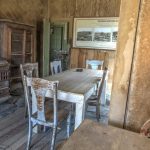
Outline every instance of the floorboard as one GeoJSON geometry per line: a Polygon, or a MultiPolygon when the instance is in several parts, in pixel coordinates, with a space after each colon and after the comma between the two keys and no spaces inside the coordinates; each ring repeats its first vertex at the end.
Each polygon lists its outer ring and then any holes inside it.
{"type": "MultiPolygon", "coordinates": [[[[25,150],[26,148],[27,137],[28,131],[28,120],[24,116],[25,109],[23,105],[21,103],[25,100],[22,100],[22,102],[20,101],[17,107],[17,104],[10,104],[9,102],[7,107],[7,103],[3,104],[0,104],[0,150],[25,150]]],[[[37,134],[33,134],[32,141],[32,146],[31,150],[47,150],[50,148],[50,144],[52,132],[53,131],[49,129],[48,128],[46,133],[44,133],[42,132],[37,134]]],[[[61,130],[58,130],[58,133],[56,139],[56,146],[62,143],[67,138],[66,133],[66,123],[64,120],[61,125],[61,130]]],[[[107,123],[108,119],[109,106],[102,106],[101,109],[101,122],[106,123],[107,123]]],[[[86,113],[86,118],[90,118],[90,119],[94,120],[95,116],[95,111],[93,108],[89,108],[89,112],[86,113]]],[[[73,131],[74,123],[74,119],[72,122],[72,130],[71,134],[73,131]]]]}

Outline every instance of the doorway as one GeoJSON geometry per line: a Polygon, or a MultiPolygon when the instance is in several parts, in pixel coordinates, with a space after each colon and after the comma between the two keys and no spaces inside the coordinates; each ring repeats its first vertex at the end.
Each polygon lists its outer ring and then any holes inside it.
{"type": "Polygon", "coordinates": [[[52,24],[51,22],[50,31],[50,61],[59,60],[61,60],[62,64],[62,69],[63,71],[67,69],[68,69],[69,53],[68,35],[68,23],[66,22],[62,23],[64,22],[53,22],[52,24]]]}

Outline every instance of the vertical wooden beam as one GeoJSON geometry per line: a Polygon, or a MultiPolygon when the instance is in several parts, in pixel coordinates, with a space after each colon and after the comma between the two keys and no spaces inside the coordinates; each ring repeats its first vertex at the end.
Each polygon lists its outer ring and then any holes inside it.
{"type": "Polygon", "coordinates": [[[47,76],[49,75],[49,71],[50,65],[49,67],[50,61],[49,55],[50,47],[50,25],[49,20],[45,19],[43,21],[43,69],[42,73],[43,72],[42,76],[47,76]]]}
{"type": "Polygon", "coordinates": [[[129,80],[131,71],[131,67],[133,58],[133,54],[134,50],[136,33],[138,19],[138,15],[140,2],[139,0],[131,0],[133,1],[127,0],[122,0],[121,5],[120,17],[119,26],[119,32],[117,48],[116,61],[114,73],[111,102],[110,111],[109,122],[114,125],[121,127],[123,127],[126,111],[127,100],[129,89],[129,80]]]}
{"type": "Polygon", "coordinates": [[[131,78],[129,92],[127,110],[125,121],[125,127],[130,130],[139,131],[141,127],[150,117],[150,19],[149,21],[150,15],[149,11],[150,9],[150,1],[148,0],[141,0],[141,5],[139,12],[139,19],[137,32],[136,36],[135,51],[133,64],[131,78]]]}

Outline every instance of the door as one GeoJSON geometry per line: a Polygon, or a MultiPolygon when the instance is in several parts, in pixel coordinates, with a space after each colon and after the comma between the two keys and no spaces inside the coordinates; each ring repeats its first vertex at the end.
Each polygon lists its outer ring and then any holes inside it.
{"type": "Polygon", "coordinates": [[[66,22],[59,22],[55,23],[51,23],[50,34],[50,61],[59,60],[61,60],[62,64],[62,70],[66,70],[67,69],[68,61],[69,48],[68,47],[68,39],[67,41],[68,35],[68,23],[66,22]]]}
{"type": "Polygon", "coordinates": [[[43,55],[42,62],[43,60],[41,68],[43,69],[42,72],[42,76],[47,76],[49,75],[50,65],[49,50],[50,52],[50,24],[49,20],[44,19],[43,22],[43,52],[42,57],[43,55]]]}
{"type": "Polygon", "coordinates": [[[50,44],[50,50],[51,50],[50,54],[50,58],[52,61],[56,59],[59,59],[59,56],[56,54],[63,49],[63,37],[62,39],[63,35],[63,27],[58,25],[53,25],[51,28],[50,44]]]}

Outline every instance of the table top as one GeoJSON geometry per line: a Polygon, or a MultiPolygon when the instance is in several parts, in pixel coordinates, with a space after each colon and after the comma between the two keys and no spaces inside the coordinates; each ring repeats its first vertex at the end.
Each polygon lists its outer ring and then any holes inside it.
{"type": "Polygon", "coordinates": [[[52,76],[45,77],[44,79],[51,80],[51,81],[58,80],[59,82],[59,84],[58,89],[64,91],[74,93],[80,94],[84,94],[90,89],[91,89],[96,82],[98,78],[101,78],[103,73],[103,70],[99,70],[85,69],[84,68],[82,72],[77,72],[76,69],[70,69],[72,70],[68,70],[61,73],[56,74],[52,76]]]}
{"type": "Polygon", "coordinates": [[[115,127],[110,126],[102,125],[96,122],[94,122],[90,120],[85,120],[81,125],[71,136],[65,143],[61,149],[62,150],[150,150],[150,139],[146,138],[141,135],[140,134],[129,131],[115,127]]]}

